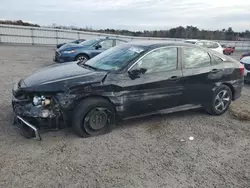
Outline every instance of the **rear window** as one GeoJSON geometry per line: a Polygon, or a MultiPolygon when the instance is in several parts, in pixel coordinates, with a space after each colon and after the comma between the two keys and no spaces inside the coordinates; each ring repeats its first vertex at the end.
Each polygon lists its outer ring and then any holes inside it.
{"type": "Polygon", "coordinates": [[[212,64],[219,64],[223,62],[223,59],[218,56],[214,55],[211,55],[210,53],[210,55],[212,59],[212,64]]]}
{"type": "Polygon", "coordinates": [[[218,44],[212,42],[199,42],[197,44],[199,45],[206,48],[216,48],[219,47],[218,44]],[[215,47],[217,45],[217,47],[215,47]],[[215,45],[216,44],[216,45],[215,45]]]}

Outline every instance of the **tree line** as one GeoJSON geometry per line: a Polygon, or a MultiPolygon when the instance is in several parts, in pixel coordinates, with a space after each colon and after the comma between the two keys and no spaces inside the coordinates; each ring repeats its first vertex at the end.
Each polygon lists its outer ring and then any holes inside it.
{"type": "MultiPolygon", "coordinates": [[[[227,28],[229,29],[216,30],[212,31],[213,30],[208,30],[200,29],[194,26],[187,26],[185,27],[181,26],[173,28],[166,30],[154,30],[148,31],[150,30],[138,31],[121,30],[113,29],[101,29],[97,30],[90,27],[80,28],[72,26],[58,26],[55,24],[51,25],[53,26],[47,26],[51,28],[63,29],[67,29],[81,31],[97,32],[104,33],[119,35],[124,35],[134,37],[149,37],[172,38],[177,38],[196,39],[219,40],[250,40],[250,31],[248,30],[243,31],[245,32],[237,32],[233,31],[232,27],[227,28]]],[[[10,20],[2,21],[0,19],[0,24],[19,25],[26,26],[41,27],[41,26],[37,24],[33,24],[26,22],[21,21],[23,20],[13,21],[8,21],[10,20]]]]}
{"type": "Polygon", "coordinates": [[[21,20],[14,21],[10,20],[0,20],[0,24],[13,25],[25,26],[40,27],[38,24],[33,24],[28,22],[24,22],[21,20]]]}
{"type": "Polygon", "coordinates": [[[247,30],[243,32],[234,32],[231,26],[227,29],[217,30],[213,31],[209,30],[205,30],[203,29],[201,30],[196,27],[192,26],[182,27],[184,26],[179,26],[179,27],[168,29],[170,30],[161,30],[147,31],[149,30],[141,31],[135,31],[137,32],[126,30],[116,30],[112,29],[98,30],[98,32],[105,33],[115,34],[119,34],[131,36],[148,37],[172,38],[178,38],[197,39],[218,40],[245,40],[250,39],[250,31],[248,30],[247,30]]]}

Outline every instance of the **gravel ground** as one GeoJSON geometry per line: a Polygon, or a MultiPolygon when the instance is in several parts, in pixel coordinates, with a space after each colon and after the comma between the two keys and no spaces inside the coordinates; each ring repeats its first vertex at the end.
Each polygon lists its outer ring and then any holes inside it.
{"type": "MultiPolygon", "coordinates": [[[[208,115],[202,111],[194,111],[154,116],[119,123],[116,129],[112,133],[86,139],[77,138],[70,129],[42,134],[43,141],[29,140],[21,136],[12,124],[11,91],[13,84],[21,78],[30,74],[37,69],[51,64],[54,53],[53,49],[48,47],[10,46],[0,46],[0,74],[1,78],[0,87],[0,187],[76,187],[93,188],[97,187],[112,188],[137,188],[144,187],[155,188],[159,187],[170,188],[211,188],[227,188],[250,187],[250,125],[248,121],[240,121],[234,118],[228,113],[218,117],[208,115]],[[187,140],[191,136],[195,137],[193,141],[187,140]],[[181,139],[186,140],[181,143],[181,139]]],[[[249,108],[250,86],[246,86],[243,91],[243,95],[237,102],[236,106],[245,109],[249,108]]],[[[237,59],[240,54],[236,54],[237,59]]]]}

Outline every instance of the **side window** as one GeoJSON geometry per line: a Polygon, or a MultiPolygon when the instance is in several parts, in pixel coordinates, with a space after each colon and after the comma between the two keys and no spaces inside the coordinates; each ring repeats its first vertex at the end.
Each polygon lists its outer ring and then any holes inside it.
{"type": "Polygon", "coordinates": [[[116,44],[114,45],[121,45],[126,43],[126,41],[119,40],[115,40],[116,44]]]}
{"type": "Polygon", "coordinates": [[[133,68],[134,69],[142,69],[140,68],[146,69],[146,73],[151,73],[167,71],[171,70],[175,70],[177,66],[177,48],[173,47],[169,47],[171,48],[163,48],[153,51],[141,59],[133,68]]]}
{"type": "Polygon", "coordinates": [[[194,48],[183,48],[184,52],[183,51],[184,58],[185,68],[196,68],[201,67],[210,66],[210,57],[208,53],[202,50],[194,48]]]}
{"type": "Polygon", "coordinates": [[[212,64],[219,64],[223,62],[223,61],[224,60],[219,57],[215,55],[211,55],[212,59],[212,64]]]}
{"type": "Polygon", "coordinates": [[[99,43],[102,47],[101,49],[108,49],[112,47],[113,47],[113,40],[105,40],[99,43]]]}

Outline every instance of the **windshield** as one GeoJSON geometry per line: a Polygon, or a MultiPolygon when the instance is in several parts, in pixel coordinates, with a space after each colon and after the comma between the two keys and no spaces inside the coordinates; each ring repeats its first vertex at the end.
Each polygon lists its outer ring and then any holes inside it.
{"type": "Polygon", "coordinates": [[[122,46],[117,46],[110,49],[106,51],[91,59],[84,64],[86,64],[94,68],[101,70],[119,70],[123,68],[123,67],[127,65],[127,63],[136,58],[140,56],[146,50],[141,47],[128,45],[120,45],[122,46]]]}
{"type": "Polygon", "coordinates": [[[80,43],[80,45],[83,45],[90,46],[97,42],[99,40],[97,39],[93,39],[91,40],[87,40],[80,43]]]}

